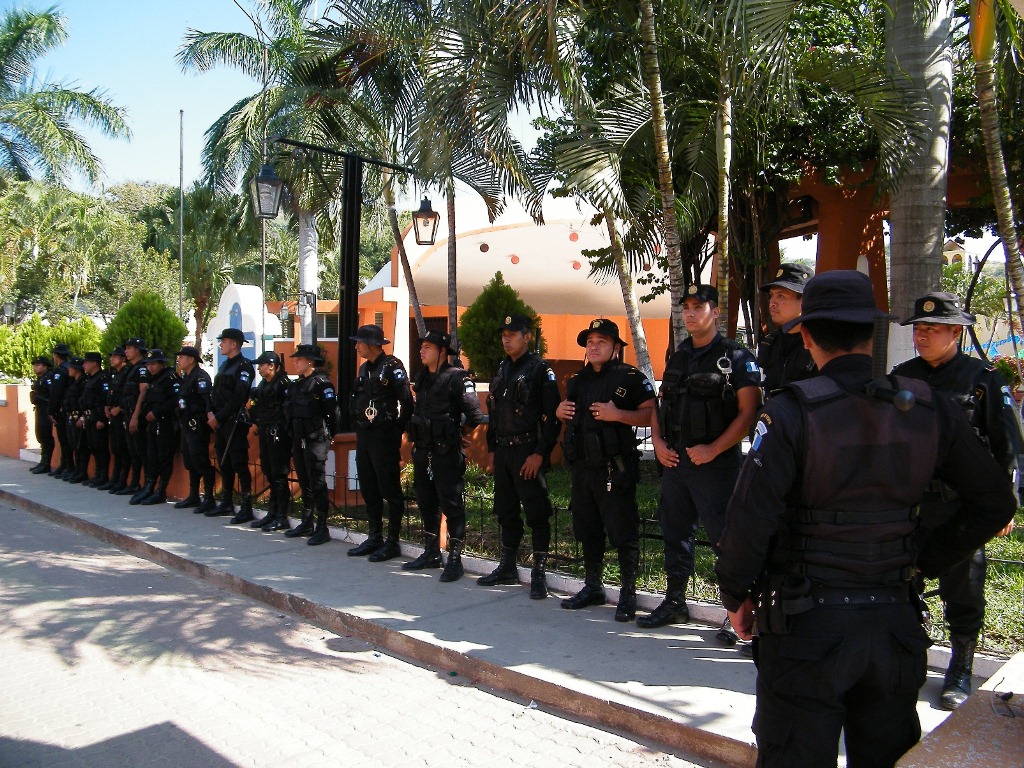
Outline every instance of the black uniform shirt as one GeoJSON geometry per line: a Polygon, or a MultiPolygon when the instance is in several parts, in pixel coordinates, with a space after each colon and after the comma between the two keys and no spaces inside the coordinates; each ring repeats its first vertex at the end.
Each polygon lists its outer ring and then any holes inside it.
{"type": "Polygon", "coordinates": [[[538,440],[535,452],[547,459],[557,442],[561,426],[555,414],[561,398],[553,369],[533,353],[527,352],[515,361],[506,356],[491,387],[491,402],[494,409],[522,410],[522,415],[490,413],[487,432],[488,451],[494,452],[497,444],[496,439],[503,424],[520,422],[525,429],[514,428],[512,433],[535,430],[539,422],[538,440]],[[532,380],[521,382],[522,386],[528,388],[528,393],[518,393],[520,376],[532,366],[532,380]]]}
{"type": "MultiPolygon", "coordinates": [[[[122,393],[129,374],[131,370],[131,366],[126,363],[117,371],[110,369],[110,379],[109,383],[107,405],[110,407],[122,407],[122,393]]],[[[125,415],[122,412],[121,416],[125,415]]]]}
{"type": "Polygon", "coordinates": [[[134,412],[138,403],[138,397],[141,386],[149,383],[149,375],[144,359],[130,366],[122,387],[122,407],[126,418],[130,420],[134,416],[134,412]]]}
{"type": "Polygon", "coordinates": [[[274,427],[283,425],[285,421],[284,405],[288,390],[291,382],[283,372],[269,380],[261,379],[252,394],[249,406],[250,419],[258,426],[274,427]]]}
{"type": "Polygon", "coordinates": [[[415,398],[414,414],[431,421],[449,418],[459,427],[464,415],[467,425],[472,426],[487,423],[487,418],[482,412],[474,384],[462,368],[456,367],[444,361],[436,373],[432,373],[425,367],[420,371],[414,384],[415,398]]]}
{"type": "Polygon", "coordinates": [[[297,438],[303,439],[311,436],[323,428],[332,436],[340,433],[341,415],[336,392],[332,383],[325,373],[319,370],[315,370],[291,384],[287,390],[284,409],[290,423],[292,434],[297,438]]]}
{"type": "Polygon", "coordinates": [[[360,365],[351,397],[350,413],[356,425],[363,428],[391,423],[403,432],[412,413],[413,401],[406,369],[400,360],[393,355],[381,353],[373,362],[366,360],[360,365]],[[372,405],[377,412],[372,423],[368,421],[366,410],[372,405]]]}
{"type": "Polygon", "coordinates": [[[64,391],[62,407],[63,412],[69,417],[75,414],[79,414],[79,402],[84,386],[86,378],[82,372],[77,378],[73,378],[68,374],[69,381],[64,391]]]}
{"type": "Polygon", "coordinates": [[[180,419],[184,422],[194,419],[206,425],[206,416],[211,409],[212,382],[208,373],[197,364],[188,374],[181,378],[178,393],[177,412],[180,419]]]}
{"type": "Polygon", "coordinates": [[[213,412],[220,425],[230,424],[240,415],[249,399],[254,378],[254,370],[251,362],[240,354],[226,360],[222,363],[214,380],[212,399],[213,412]]]}
{"type": "Polygon", "coordinates": [[[809,378],[817,374],[817,369],[809,352],[804,346],[800,333],[784,333],[780,330],[776,330],[763,339],[757,349],[757,362],[762,372],[762,385],[766,399],[772,396],[780,389],[788,383],[809,378]]]}
{"type": "Polygon", "coordinates": [[[107,423],[104,408],[108,400],[109,388],[109,371],[101,370],[92,375],[83,375],[84,382],[79,399],[79,409],[84,416],[88,412],[88,420],[94,423],[100,421],[107,423]]]}
{"type": "MultiPolygon", "coordinates": [[[[789,506],[799,504],[805,445],[801,405],[794,393],[785,390],[770,401],[758,421],[753,442],[727,508],[727,525],[719,544],[721,552],[715,569],[724,606],[734,612],[749,594],[750,587],[765,568],[774,537],[789,506]]],[[[969,501],[949,521],[936,528],[919,553],[916,566],[927,576],[936,576],[975,550],[1009,522],[1017,507],[1007,475],[997,465],[966,420],[958,405],[939,395],[934,402],[940,429],[935,474],[969,501]]],[[[871,358],[864,355],[844,355],[829,362],[821,371],[848,392],[860,392],[871,378],[871,358]]]]}
{"type": "Polygon", "coordinates": [[[49,401],[47,407],[48,415],[56,417],[63,409],[64,394],[72,379],[69,373],[69,368],[66,361],[60,364],[52,373],[52,380],[49,401]]]}
{"type": "Polygon", "coordinates": [[[166,367],[149,380],[149,385],[144,395],[141,406],[140,421],[150,412],[158,419],[164,419],[174,415],[178,407],[178,396],[181,380],[171,367],[166,367]]]}
{"type": "Polygon", "coordinates": [[[52,369],[48,369],[36,377],[32,384],[30,394],[30,399],[38,414],[47,414],[54,373],[52,369]]]}

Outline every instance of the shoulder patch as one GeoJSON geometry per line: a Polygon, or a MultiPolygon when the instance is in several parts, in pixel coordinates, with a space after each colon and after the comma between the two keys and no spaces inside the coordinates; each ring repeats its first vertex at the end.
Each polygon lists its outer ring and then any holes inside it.
{"type": "Polygon", "coordinates": [[[1015,403],[1009,386],[1005,385],[1001,387],[1001,391],[1003,395],[1003,402],[1005,406],[1010,407],[1015,407],[1015,403]]]}
{"type": "Polygon", "coordinates": [[[197,384],[197,389],[201,390],[205,390],[207,388],[208,384],[206,380],[204,379],[199,379],[198,383],[197,384]]]}
{"type": "Polygon", "coordinates": [[[324,399],[335,399],[335,392],[333,386],[326,386],[323,391],[323,395],[324,399]]]}
{"type": "Polygon", "coordinates": [[[769,427],[764,416],[758,420],[754,432],[754,436],[751,445],[751,450],[754,451],[758,450],[764,436],[767,432],[769,427]]]}
{"type": "Polygon", "coordinates": [[[746,363],[746,371],[750,373],[756,373],[760,371],[759,367],[756,361],[751,360],[746,363]]]}
{"type": "Polygon", "coordinates": [[[248,382],[251,375],[249,371],[245,370],[241,370],[239,373],[239,379],[244,382],[248,382]]]}
{"type": "Polygon", "coordinates": [[[465,392],[470,393],[475,393],[476,389],[475,385],[473,381],[467,378],[463,383],[463,388],[465,392]]]}
{"type": "Polygon", "coordinates": [[[60,379],[61,378],[61,374],[59,373],[55,373],[53,376],[53,380],[55,381],[60,379]]]}
{"type": "Polygon", "coordinates": [[[393,377],[395,381],[403,381],[405,378],[405,372],[400,368],[394,368],[393,371],[393,377]]]}
{"type": "Polygon", "coordinates": [[[647,392],[653,393],[654,389],[652,383],[648,379],[644,378],[643,389],[647,392]]]}
{"type": "Polygon", "coordinates": [[[556,376],[553,370],[549,366],[546,370],[546,374],[547,380],[552,382],[556,381],[556,376]]]}

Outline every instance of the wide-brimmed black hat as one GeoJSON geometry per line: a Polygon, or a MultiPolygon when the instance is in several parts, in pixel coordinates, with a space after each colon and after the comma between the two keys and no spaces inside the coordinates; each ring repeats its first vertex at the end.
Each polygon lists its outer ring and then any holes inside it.
{"type": "Polygon", "coordinates": [[[71,351],[69,347],[64,343],[59,343],[54,346],[51,353],[59,356],[66,357],[70,355],[71,351]]]}
{"type": "Polygon", "coordinates": [[[177,357],[183,355],[191,357],[198,361],[202,358],[199,352],[196,347],[192,346],[183,346],[176,354],[177,357]]]}
{"type": "Polygon", "coordinates": [[[832,270],[817,275],[808,282],[803,294],[801,315],[783,325],[782,330],[787,333],[800,323],[811,320],[829,320],[871,325],[876,318],[886,315],[876,307],[872,282],[868,276],[855,270],[832,270]]]}
{"type": "Polygon", "coordinates": [[[245,335],[241,329],[233,328],[225,328],[217,338],[218,341],[225,339],[235,340],[240,344],[245,344],[246,342],[245,335]]]}
{"type": "Polygon", "coordinates": [[[145,340],[139,337],[132,337],[125,341],[123,345],[124,349],[130,346],[136,347],[140,352],[147,353],[148,351],[145,340]]]}
{"type": "Polygon", "coordinates": [[[767,294],[773,288],[783,288],[791,290],[798,294],[803,294],[807,283],[815,274],[813,269],[804,265],[795,263],[781,263],[778,268],[772,281],[760,286],[760,291],[767,294]]]}
{"type": "Polygon", "coordinates": [[[688,298],[696,298],[698,301],[718,304],[719,297],[717,289],[713,286],[708,284],[698,284],[690,284],[684,291],[680,304],[688,298]]]}
{"type": "Polygon", "coordinates": [[[920,322],[925,323],[971,326],[976,323],[976,316],[963,310],[959,299],[956,295],[946,292],[931,292],[915,300],[913,316],[900,324],[904,326],[920,322]]]}
{"type": "Polygon", "coordinates": [[[145,364],[154,363],[162,363],[166,364],[170,362],[162,350],[158,348],[154,348],[149,353],[145,360],[145,364]]]}
{"type": "Polygon", "coordinates": [[[73,368],[83,372],[84,368],[84,360],[82,357],[75,356],[68,358],[67,364],[69,368],[73,368]]]}
{"type": "Polygon", "coordinates": [[[111,352],[109,356],[116,356],[127,357],[123,346],[116,346],[111,352]]]}
{"type": "Polygon", "coordinates": [[[532,332],[533,328],[533,324],[531,320],[528,316],[520,314],[512,314],[504,317],[503,322],[499,327],[499,332],[507,330],[517,332],[532,332]]]}
{"type": "Polygon", "coordinates": [[[369,324],[358,327],[355,336],[350,336],[348,340],[364,343],[373,346],[383,346],[391,343],[385,336],[382,329],[378,326],[369,324]]]}
{"type": "Polygon", "coordinates": [[[97,351],[91,351],[84,354],[83,361],[88,362],[93,362],[97,364],[102,366],[103,360],[101,353],[97,351]]]}
{"type": "Polygon", "coordinates": [[[280,357],[275,351],[264,351],[255,361],[255,365],[268,364],[279,366],[283,364],[280,357]]]}
{"type": "Polygon", "coordinates": [[[587,328],[579,332],[577,338],[577,342],[580,347],[586,347],[587,338],[590,333],[598,333],[610,337],[616,342],[624,346],[629,345],[620,337],[617,324],[610,320],[606,319],[596,319],[591,322],[587,328]]]}
{"type": "Polygon", "coordinates": [[[40,364],[44,365],[48,367],[52,367],[52,358],[44,355],[39,355],[34,357],[32,361],[33,364],[40,364]]]}
{"type": "Polygon", "coordinates": [[[325,361],[319,346],[310,344],[300,344],[290,356],[292,358],[304,358],[312,360],[317,364],[321,364],[325,361]]]}
{"type": "Polygon", "coordinates": [[[451,346],[451,337],[448,333],[444,333],[436,330],[431,330],[417,340],[422,343],[424,342],[433,344],[450,353],[455,353],[451,346]]]}

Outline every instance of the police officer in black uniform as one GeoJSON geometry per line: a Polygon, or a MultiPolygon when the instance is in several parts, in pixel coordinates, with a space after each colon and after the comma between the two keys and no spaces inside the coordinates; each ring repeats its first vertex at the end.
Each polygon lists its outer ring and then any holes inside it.
{"type": "Polygon", "coordinates": [[[284,370],[283,362],[276,352],[266,350],[256,359],[257,371],[261,379],[252,394],[249,405],[249,415],[258,432],[261,469],[270,489],[267,514],[251,523],[251,527],[270,532],[289,529],[288,515],[291,499],[288,476],[291,462],[292,442],[284,407],[290,381],[284,370]]]}
{"type": "Polygon", "coordinates": [[[494,476],[494,510],[500,525],[502,553],[497,567],[493,572],[478,579],[480,585],[518,584],[517,554],[524,532],[524,522],[520,507],[531,529],[532,545],[531,599],[544,599],[548,594],[545,571],[551,536],[550,520],[553,511],[544,474],[562,427],[555,414],[561,398],[554,372],[530,347],[533,337],[531,319],[523,315],[508,315],[500,327],[503,348],[506,354],[491,385],[488,400],[489,420],[487,434],[489,460],[494,476]]]}
{"type": "Polygon", "coordinates": [[[414,411],[409,423],[409,433],[413,446],[414,486],[425,538],[424,553],[401,567],[406,571],[442,567],[439,542],[442,511],[447,521],[449,556],[440,577],[440,582],[454,582],[465,573],[461,560],[466,521],[463,497],[466,460],[463,448],[463,431],[487,422],[487,417],[482,412],[473,382],[462,368],[449,364],[447,356],[454,353],[449,334],[431,330],[420,340],[420,357],[424,366],[414,381],[415,402],[414,411]]]}
{"type": "Polygon", "coordinates": [[[180,447],[184,465],[189,474],[189,492],[187,497],[175,503],[174,508],[178,509],[193,508],[196,514],[205,513],[214,509],[216,505],[214,494],[215,471],[210,461],[210,431],[207,421],[207,414],[211,409],[211,400],[213,384],[209,375],[199,364],[201,359],[199,351],[194,346],[183,346],[175,356],[180,380],[176,412],[181,439],[180,447]],[[201,484],[205,485],[205,498],[200,496],[201,484]]]}
{"type": "Polygon", "coordinates": [[[64,391],[62,409],[65,416],[63,427],[66,433],[69,447],[69,463],[71,468],[65,473],[62,480],[74,484],[82,483],[88,479],[87,473],[89,456],[84,430],[79,424],[81,414],[79,404],[85,382],[84,371],[84,361],[82,357],[74,356],[68,359],[68,370],[70,381],[64,391]]]}
{"type": "Polygon", "coordinates": [[[168,366],[169,360],[159,348],[153,348],[146,360],[148,384],[141,406],[141,418],[146,425],[147,437],[146,483],[142,490],[131,498],[130,504],[150,505],[163,504],[166,500],[166,492],[174,468],[174,457],[178,444],[178,425],[176,415],[179,404],[180,379],[172,367],[168,366]]]}
{"type": "Polygon", "coordinates": [[[97,486],[97,490],[106,490],[110,493],[115,493],[127,487],[131,462],[128,447],[127,423],[122,405],[123,389],[130,369],[123,346],[116,346],[109,356],[110,374],[107,405],[105,409],[108,420],[109,441],[110,449],[113,459],[113,465],[109,481],[105,484],[97,486]]]}
{"type": "Polygon", "coordinates": [[[288,389],[285,404],[285,411],[292,439],[292,456],[302,493],[302,517],[299,524],[285,532],[286,538],[308,537],[307,545],[319,545],[331,540],[327,522],[329,499],[326,478],[326,464],[333,440],[340,437],[341,415],[335,389],[327,375],[318,368],[325,363],[318,345],[300,344],[290,356],[295,362],[296,372],[299,377],[288,389]]]}
{"type": "Polygon", "coordinates": [[[758,598],[757,700],[753,726],[762,767],[836,766],[840,730],[844,731],[849,766],[890,766],[921,737],[915,702],[925,678],[928,638],[920,623],[912,581],[915,568],[932,578],[969,555],[1010,520],[1017,506],[1007,474],[992,458],[955,404],[915,379],[871,382],[872,321],[878,314],[870,278],[856,271],[826,271],[809,281],[804,294],[800,333],[822,375],[792,384],[771,399],[757,423],[755,437],[730,502],[716,570],[721,597],[739,636],[749,639],[758,598]],[[949,483],[965,502],[950,519],[934,530],[921,549],[914,548],[918,501],[934,475],[949,483]]]}
{"type": "Polygon", "coordinates": [[[53,434],[53,424],[50,420],[48,409],[51,389],[53,381],[53,372],[50,358],[44,355],[40,355],[33,359],[33,370],[36,376],[30,391],[30,399],[35,408],[34,429],[36,438],[40,445],[40,462],[29,470],[34,474],[45,474],[51,471],[52,456],[55,446],[55,442],[53,434]]]}
{"type": "Polygon", "coordinates": [[[98,352],[87,352],[83,359],[83,370],[84,383],[79,402],[80,415],[77,426],[84,430],[84,444],[93,461],[95,474],[82,483],[87,486],[96,487],[107,483],[110,459],[106,410],[106,405],[109,393],[109,373],[102,368],[102,355],[98,352]]]}
{"type": "MultiPolygon", "coordinates": [[[[998,372],[978,359],[963,354],[959,345],[963,328],[974,324],[975,316],[962,310],[958,297],[947,292],[935,292],[916,299],[914,315],[902,324],[913,325],[914,342],[919,356],[895,367],[893,374],[921,380],[960,403],[973,426],[999,464],[1011,477],[1016,471],[1020,430],[1019,421],[1009,389],[998,372]]],[[[986,563],[984,549],[980,547],[973,555],[944,573],[939,580],[939,593],[944,605],[945,620],[949,628],[952,653],[940,699],[940,708],[954,710],[970,695],[974,652],[984,621],[986,563]]],[[[929,488],[922,500],[922,516],[933,526],[954,514],[959,503],[957,496],[937,480],[929,488]]]]}
{"type": "Polygon", "coordinates": [[[221,354],[227,358],[221,365],[214,380],[211,411],[208,415],[208,426],[214,430],[216,455],[220,465],[223,499],[220,505],[205,514],[209,516],[233,515],[229,524],[241,524],[254,520],[251,503],[251,474],[248,463],[248,434],[250,426],[246,409],[255,377],[252,363],[242,355],[241,348],[246,342],[243,332],[235,328],[226,328],[218,338],[221,354]],[[237,476],[241,501],[236,515],[233,502],[234,483],[237,476]]]}
{"type": "Polygon", "coordinates": [[[559,404],[555,415],[567,425],[562,448],[572,471],[571,507],[574,533],[582,545],[585,573],[585,585],[576,595],[561,602],[561,608],[573,610],[606,603],[606,596],[602,581],[603,559],[606,537],[617,550],[621,583],[615,621],[626,622],[636,617],[636,581],[639,564],[639,516],[635,490],[639,479],[639,458],[635,428],[649,425],[656,401],[653,385],[639,370],[621,361],[622,349],[627,343],[619,337],[617,324],[607,319],[594,319],[577,337],[577,344],[586,349],[587,364],[567,382],[566,399],[559,404]]]}
{"type": "Polygon", "coordinates": [[[52,349],[52,357],[55,367],[53,371],[49,400],[47,404],[47,414],[55,431],[56,442],[60,447],[60,460],[58,466],[50,470],[47,474],[62,480],[67,473],[74,474],[73,450],[68,442],[67,415],[63,409],[64,394],[72,381],[68,364],[70,350],[65,343],[59,343],[52,349]]]}
{"type": "Polygon", "coordinates": [[[141,412],[142,400],[148,386],[148,371],[146,363],[147,348],[144,339],[135,336],[125,342],[124,347],[129,367],[121,391],[121,411],[127,425],[127,438],[131,465],[126,486],[114,494],[134,496],[142,490],[143,471],[147,458],[147,433],[146,424],[141,412]]]}
{"type": "Polygon", "coordinates": [[[367,539],[346,553],[351,556],[367,556],[370,562],[386,561],[400,554],[399,539],[405,505],[400,476],[402,436],[412,412],[412,399],[407,371],[398,358],[383,351],[383,346],[391,343],[377,325],[364,325],[349,339],[355,343],[357,354],[364,360],[358,371],[350,402],[350,415],[356,431],[356,461],[360,491],[365,502],[369,531],[367,539]],[[388,506],[388,524],[387,539],[382,538],[384,502],[388,506]]]}
{"type": "Polygon", "coordinates": [[[760,287],[760,292],[769,294],[769,314],[775,329],[760,341],[757,351],[757,362],[762,374],[762,384],[766,402],[773,393],[792,381],[802,380],[816,375],[817,371],[808,351],[804,348],[799,331],[795,328],[786,333],[781,330],[781,326],[800,315],[803,290],[808,280],[815,276],[812,268],[796,263],[781,263],[778,268],[772,281],[760,287]]]}
{"type": "MultiPolygon", "coordinates": [[[[725,524],[725,509],[741,466],[741,441],[748,434],[760,403],[761,374],[752,354],[740,344],[717,331],[716,321],[720,314],[717,290],[711,285],[694,284],[687,287],[683,302],[683,318],[690,336],[681,342],[667,364],[663,378],[660,407],[652,419],[652,441],[657,459],[663,468],[658,514],[663,536],[667,587],[665,600],[649,615],[636,620],[640,627],[651,628],[690,620],[685,598],[687,584],[694,571],[695,532],[699,521],[713,546],[717,543],[725,524]]],[[[735,644],[736,636],[724,625],[717,639],[724,644],[735,644]]]]}

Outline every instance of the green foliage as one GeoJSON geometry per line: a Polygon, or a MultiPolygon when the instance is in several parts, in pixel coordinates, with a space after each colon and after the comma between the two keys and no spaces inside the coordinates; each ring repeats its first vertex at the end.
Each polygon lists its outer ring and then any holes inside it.
{"type": "MultiPolygon", "coordinates": [[[[512,314],[522,314],[532,318],[535,329],[539,323],[539,317],[532,307],[525,303],[514,289],[505,283],[501,272],[497,272],[473,303],[462,316],[459,331],[461,346],[481,380],[489,381],[493,378],[504,355],[499,330],[505,316],[512,314]]],[[[545,344],[542,336],[541,343],[541,355],[544,351],[545,344]]]]}
{"type": "Polygon", "coordinates": [[[63,342],[77,355],[82,355],[86,352],[100,350],[101,336],[100,330],[89,317],[81,317],[77,319],[62,321],[51,328],[51,338],[53,343],[63,342]]]}
{"type": "Polygon", "coordinates": [[[62,342],[68,345],[74,354],[81,355],[88,351],[99,350],[100,332],[96,325],[88,318],[62,322],[52,327],[44,325],[39,315],[34,313],[27,321],[15,326],[0,326],[0,371],[9,376],[27,378],[33,376],[32,359],[39,355],[50,355],[55,344],[62,342]]]}
{"type": "MultiPolygon", "coordinates": [[[[970,303],[970,311],[980,317],[986,317],[993,323],[1005,317],[1004,299],[1006,290],[1003,276],[994,274],[996,267],[990,272],[983,271],[974,288],[970,303]]],[[[968,289],[974,274],[965,268],[962,262],[942,266],[941,289],[953,293],[966,302],[968,289]]],[[[998,266],[998,271],[1002,272],[1002,267],[998,266]]]]}
{"type": "Polygon", "coordinates": [[[146,291],[140,291],[127,301],[108,326],[104,334],[100,348],[106,357],[114,347],[133,337],[142,337],[150,348],[160,348],[170,357],[179,349],[187,331],[185,325],[174,313],[167,309],[160,297],[154,293],[146,291]]]}

